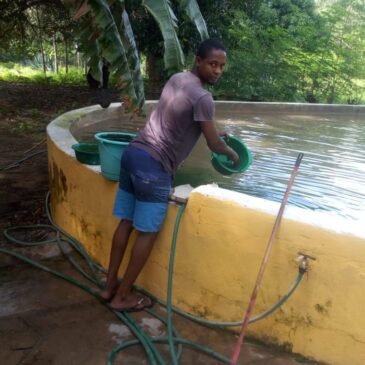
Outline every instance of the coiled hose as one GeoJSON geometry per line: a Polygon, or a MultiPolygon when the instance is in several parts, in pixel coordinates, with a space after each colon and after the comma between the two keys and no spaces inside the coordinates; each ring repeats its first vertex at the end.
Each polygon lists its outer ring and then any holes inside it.
{"type": "MultiPolygon", "coordinates": [[[[168,274],[167,302],[160,300],[141,288],[136,289],[152,298],[167,310],[167,319],[152,309],[145,309],[148,313],[158,319],[167,326],[167,336],[153,337],[148,336],[138,325],[130,314],[113,310],[108,303],[104,303],[130,330],[135,335],[136,339],[125,342],[113,348],[108,356],[107,364],[112,365],[117,354],[121,351],[132,346],[141,345],[144,349],[151,365],[167,365],[155,344],[169,344],[171,360],[173,365],[178,365],[184,346],[189,346],[229,365],[230,359],[207,347],[181,337],[173,324],[173,312],[202,325],[214,327],[233,327],[242,325],[242,321],[232,322],[217,322],[197,317],[172,306],[173,275],[176,244],[178,236],[179,227],[186,205],[184,204],[179,207],[174,229],[171,246],[168,274]]],[[[9,249],[0,247],[0,252],[9,255],[54,275],[84,290],[100,300],[100,290],[104,285],[100,275],[106,273],[104,269],[89,256],[83,246],[74,238],[53,222],[49,209],[49,192],[46,198],[46,211],[50,224],[11,227],[3,231],[9,241],[20,245],[33,246],[57,243],[61,251],[70,262],[85,278],[89,283],[80,282],[71,276],[50,268],[43,264],[9,249]],[[27,230],[29,229],[48,229],[54,232],[53,238],[37,242],[24,241],[15,238],[12,233],[18,230],[27,230]],[[67,249],[67,245],[72,247],[75,251],[87,264],[87,271],[82,267],[74,256],[67,249]]],[[[299,273],[289,291],[274,305],[259,315],[251,319],[250,323],[254,322],[266,317],[280,307],[293,293],[301,281],[306,270],[299,269],[299,273]]]]}

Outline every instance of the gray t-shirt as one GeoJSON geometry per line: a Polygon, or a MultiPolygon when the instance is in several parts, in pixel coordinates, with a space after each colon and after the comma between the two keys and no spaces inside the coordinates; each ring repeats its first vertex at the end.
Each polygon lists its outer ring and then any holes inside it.
{"type": "Polygon", "coordinates": [[[180,164],[186,159],[200,136],[201,130],[198,121],[213,121],[215,112],[214,103],[212,96],[208,91],[203,88],[200,79],[190,71],[173,75],[166,84],[163,90],[159,101],[155,109],[151,114],[146,126],[141,130],[136,138],[131,144],[148,152],[157,160],[161,162],[166,171],[173,176],[180,164]]]}

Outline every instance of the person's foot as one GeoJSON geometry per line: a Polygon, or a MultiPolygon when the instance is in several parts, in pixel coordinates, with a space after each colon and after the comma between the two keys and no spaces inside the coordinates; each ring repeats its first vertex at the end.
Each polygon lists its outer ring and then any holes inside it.
{"type": "Polygon", "coordinates": [[[106,286],[100,293],[101,300],[108,301],[112,300],[115,295],[117,291],[119,286],[119,282],[117,282],[112,285],[106,286]]]}
{"type": "Polygon", "coordinates": [[[114,310],[124,312],[132,312],[141,311],[147,308],[151,308],[154,304],[154,301],[149,297],[136,293],[132,293],[124,299],[120,299],[115,297],[114,298],[111,302],[111,306],[114,310]]]}

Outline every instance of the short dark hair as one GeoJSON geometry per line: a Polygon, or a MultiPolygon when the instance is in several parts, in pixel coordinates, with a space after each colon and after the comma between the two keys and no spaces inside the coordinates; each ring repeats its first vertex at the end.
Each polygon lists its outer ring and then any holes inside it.
{"type": "Polygon", "coordinates": [[[221,42],[215,39],[205,39],[199,46],[197,50],[196,55],[203,59],[204,59],[210,55],[213,50],[221,50],[225,52],[226,52],[226,50],[224,46],[223,46],[221,42]]]}

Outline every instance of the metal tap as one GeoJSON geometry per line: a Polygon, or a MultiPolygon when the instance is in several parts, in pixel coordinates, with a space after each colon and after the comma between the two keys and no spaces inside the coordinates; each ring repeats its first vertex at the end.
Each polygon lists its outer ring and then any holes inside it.
{"type": "Polygon", "coordinates": [[[306,254],[302,252],[298,252],[299,257],[298,255],[297,261],[299,262],[299,270],[302,274],[303,273],[307,272],[309,266],[309,262],[307,261],[311,260],[315,261],[316,259],[316,257],[311,255],[306,254]]]}

